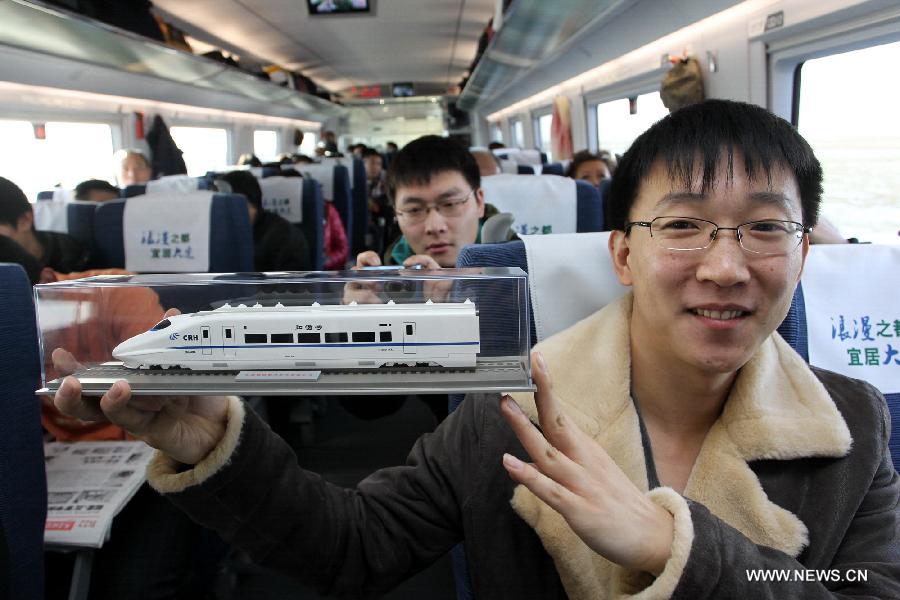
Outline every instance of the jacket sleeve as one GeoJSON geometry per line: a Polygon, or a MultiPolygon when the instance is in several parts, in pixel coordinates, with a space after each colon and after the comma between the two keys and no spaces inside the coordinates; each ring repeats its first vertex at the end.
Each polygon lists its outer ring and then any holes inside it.
{"type": "MultiPolygon", "coordinates": [[[[154,463],[148,471],[150,483],[199,523],[216,531],[226,540],[245,550],[256,562],[316,585],[322,593],[357,597],[383,593],[439,558],[462,538],[461,507],[465,501],[464,481],[477,467],[476,449],[480,448],[473,410],[454,412],[435,432],[418,439],[404,466],[381,469],[364,480],[354,489],[340,488],[299,467],[292,449],[249,410],[238,429],[236,447],[206,479],[191,476],[201,465],[183,473],[172,463],[162,470],[154,463]],[[180,479],[190,484],[177,487],[166,481],[180,479]]],[[[155,463],[169,459],[158,453],[155,463]]]]}
{"type": "MultiPolygon", "coordinates": [[[[838,546],[830,565],[824,569],[809,569],[795,559],[777,550],[755,544],[739,532],[726,524],[700,504],[689,501],[694,530],[694,541],[688,560],[672,598],[699,599],[729,597],[772,599],[866,598],[871,599],[900,598],[900,481],[891,461],[888,445],[890,422],[884,400],[876,393],[881,406],[880,457],[876,471],[868,490],[838,546]]],[[[831,515],[823,514],[821,518],[828,519],[831,515]]]]}

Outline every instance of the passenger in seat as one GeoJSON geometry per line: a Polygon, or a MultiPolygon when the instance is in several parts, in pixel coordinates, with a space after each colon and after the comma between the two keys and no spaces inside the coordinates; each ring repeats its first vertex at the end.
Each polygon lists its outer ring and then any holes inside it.
{"type": "MultiPolygon", "coordinates": [[[[419,264],[429,268],[454,267],[459,250],[466,245],[480,242],[481,227],[486,219],[498,213],[497,209],[486,204],[480,185],[480,175],[477,163],[467,149],[452,139],[432,135],[421,137],[406,145],[394,158],[387,175],[388,189],[393,201],[399,227],[402,234],[384,253],[384,263],[390,265],[409,265],[419,264]]],[[[368,251],[357,255],[357,267],[382,265],[382,259],[374,252],[368,251]]]]}
{"type": "Polygon", "coordinates": [[[73,237],[63,233],[47,231],[35,231],[34,226],[34,216],[32,207],[22,190],[10,180],[0,177],[0,235],[10,237],[38,260],[42,265],[62,273],[84,270],[88,265],[90,257],[89,249],[73,237]]]}
{"type": "Polygon", "coordinates": [[[152,166],[149,160],[141,151],[132,149],[130,150],[121,150],[115,154],[115,160],[117,164],[118,182],[119,186],[123,188],[132,185],[144,184],[152,179],[152,166]]]}
{"type": "Polygon", "coordinates": [[[608,179],[612,177],[613,168],[608,159],[598,154],[591,153],[590,151],[584,150],[576,153],[573,158],[566,172],[566,176],[573,179],[585,181],[598,188],[603,180],[608,179]]]}
{"type": "Polygon", "coordinates": [[[310,270],[312,266],[311,256],[306,238],[301,231],[281,216],[262,209],[262,193],[257,179],[248,171],[233,171],[220,176],[219,180],[227,183],[231,192],[243,195],[247,200],[254,241],[254,268],[258,271],[273,271],[310,270]]]}
{"type": "Polygon", "coordinates": [[[632,292],[534,347],[531,363],[537,393],[472,395],[432,434],[419,439],[405,466],[382,469],[348,491],[300,468],[296,455],[236,398],[159,399],[161,412],[146,412],[124,382],[116,382],[99,403],[81,397],[79,381],[68,377],[55,398],[59,408],[85,419],[111,418],[160,450],[147,472],[152,485],[198,521],[218,531],[261,563],[313,583],[329,594],[357,597],[381,595],[464,540],[475,598],[850,598],[900,598],[900,478],[892,465],[888,445],[890,422],[884,397],[870,384],[810,366],[775,332],[789,308],[808,250],[808,229],[817,223],[823,172],[810,147],[789,123],[754,105],[710,99],[675,110],[639,136],[621,160],[610,193],[610,259],[619,279],[632,292]]]}
{"type": "Polygon", "coordinates": [[[120,199],[120,190],[105,180],[93,179],[80,182],[75,189],[75,200],[101,202],[120,199]]]}

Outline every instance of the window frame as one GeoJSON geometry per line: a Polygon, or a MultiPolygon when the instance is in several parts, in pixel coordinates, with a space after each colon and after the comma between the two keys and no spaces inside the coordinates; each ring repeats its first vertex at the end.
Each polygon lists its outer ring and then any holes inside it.
{"type": "Polygon", "coordinates": [[[282,151],[282,132],[276,128],[259,128],[253,125],[251,138],[253,141],[253,154],[257,156],[263,162],[275,161],[277,157],[282,151]],[[257,152],[256,143],[256,132],[275,133],[275,149],[274,156],[264,160],[257,152]]]}
{"type": "MultiPolygon", "coordinates": [[[[224,129],[226,133],[226,150],[225,154],[226,164],[221,166],[230,165],[236,163],[237,159],[233,152],[235,137],[235,130],[236,124],[225,121],[207,121],[195,119],[173,119],[168,125],[169,130],[175,127],[206,128],[213,129],[224,129]]],[[[254,131],[256,126],[252,125],[254,131]]]]}
{"type": "Polygon", "coordinates": [[[599,148],[599,136],[597,116],[597,105],[605,103],[625,99],[659,91],[660,82],[668,69],[661,67],[621,81],[608,86],[598,87],[584,93],[583,98],[585,107],[586,123],[588,138],[588,147],[591,152],[597,152],[599,148]]]}

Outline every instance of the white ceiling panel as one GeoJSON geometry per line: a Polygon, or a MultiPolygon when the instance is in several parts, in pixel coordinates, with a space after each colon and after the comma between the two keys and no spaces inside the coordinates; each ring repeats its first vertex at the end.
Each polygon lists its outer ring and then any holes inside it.
{"type": "Polygon", "coordinates": [[[183,23],[190,24],[188,33],[203,40],[203,32],[249,54],[302,72],[331,91],[338,91],[351,86],[381,84],[399,81],[431,82],[447,86],[458,82],[474,57],[481,32],[493,14],[496,0],[376,0],[373,14],[309,17],[305,0],[154,0],[154,4],[183,23]]]}

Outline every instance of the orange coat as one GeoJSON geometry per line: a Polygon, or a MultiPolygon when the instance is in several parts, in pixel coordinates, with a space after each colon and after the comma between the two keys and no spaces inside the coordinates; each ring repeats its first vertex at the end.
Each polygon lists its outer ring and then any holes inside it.
{"type": "MultiPolygon", "coordinates": [[[[78,292],[66,293],[65,299],[75,303],[76,323],[68,327],[46,333],[43,338],[45,363],[44,367],[48,380],[60,376],[53,367],[50,357],[54,349],[60,347],[70,351],[81,363],[97,363],[111,360],[114,347],[122,341],[147,330],[162,319],[164,312],[157,295],[148,288],[96,288],[89,299],[78,292]]],[[[82,421],[62,414],[53,406],[51,398],[44,396],[42,400],[42,424],[58,441],[89,441],[126,439],[126,433],[118,427],[109,423],[82,421]]],[[[56,280],[69,280],[98,275],[131,274],[119,269],[107,269],[68,274],[52,273],[56,280]]]]}

